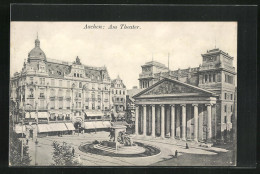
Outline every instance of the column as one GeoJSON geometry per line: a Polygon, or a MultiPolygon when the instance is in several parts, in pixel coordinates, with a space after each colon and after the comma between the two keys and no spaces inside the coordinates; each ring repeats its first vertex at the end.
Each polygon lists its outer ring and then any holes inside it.
{"type": "Polygon", "coordinates": [[[165,138],[165,109],[164,105],[161,105],[161,137],[164,138],[165,138]]]}
{"type": "Polygon", "coordinates": [[[155,137],[155,105],[152,105],[152,137],[155,137]]]}
{"type": "Polygon", "coordinates": [[[147,130],[147,125],[146,127],[147,122],[146,117],[146,105],[143,105],[143,135],[146,136],[147,130]]]}
{"type": "Polygon", "coordinates": [[[182,140],[186,140],[186,104],[183,104],[181,105],[182,109],[182,140]]]}
{"type": "Polygon", "coordinates": [[[175,105],[171,105],[171,138],[174,139],[175,139],[175,105]]]}
{"type": "Polygon", "coordinates": [[[211,112],[211,106],[213,105],[209,104],[206,104],[207,108],[207,141],[209,141],[210,143],[212,136],[212,129],[211,122],[212,118],[210,117],[212,117],[211,112]]]}
{"type": "Polygon", "coordinates": [[[192,107],[193,105],[194,113],[194,141],[197,142],[198,142],[198,104],[193,104],[192,107]]]}
{"type": "Polygon", "coordinates": [[[135,107],[135,134],[138,135],[139,134],[138,131],[138,123],[139,111],[139,107],[137,104],[135,107]]]}
{"type": "Polygon", "coordinates": [[[181,128],[180,130],[181,125],[180,120],[181,120],[180,116],[181,118],[181,107],[178,105],[177,104],[175,108],[176,110],[176,125],[175,134],[177,138],[178,136],[179,140],[181,137],[181,133],[180,135],[181,132],[181,128]]]}

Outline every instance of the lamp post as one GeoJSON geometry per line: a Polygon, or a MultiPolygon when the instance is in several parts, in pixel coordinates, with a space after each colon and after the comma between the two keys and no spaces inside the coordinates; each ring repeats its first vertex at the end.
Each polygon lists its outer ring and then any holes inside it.
{"type": "Polygon", "coordinates": [[[23,110],[25,110],[24,106],[25,107],[23,104],[22,113],[22,138],[21,151],[21,162],[23,159],[23,148],[24,138],[23,134],[24,134],[23,130],[24,120],[24,115],[25,111],[23,110]]]}
{"type": "Polygon", "coordinates": [[[36,114],[36,133],[35,148],[35,165],[39,165],[37,163],[37,149],[38,139],[37,141],[38,133],[38,105],[37,100],[35,104],[36,114]]]}

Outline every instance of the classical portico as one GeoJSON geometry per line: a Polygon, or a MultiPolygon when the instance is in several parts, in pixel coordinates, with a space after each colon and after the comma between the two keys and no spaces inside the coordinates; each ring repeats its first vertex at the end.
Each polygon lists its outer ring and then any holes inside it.
{"type": "Polygon", "coordinates": [[[212,137],[215,137],[216,133],[216,108],[215,110],[216,102],[216,96],[212,92],[175,80],[165,78],[134,96],[136,107],[136,114],[135,129],[136,135],[138,135],[176,139],[198,141],[211,141],[212,137]]]}

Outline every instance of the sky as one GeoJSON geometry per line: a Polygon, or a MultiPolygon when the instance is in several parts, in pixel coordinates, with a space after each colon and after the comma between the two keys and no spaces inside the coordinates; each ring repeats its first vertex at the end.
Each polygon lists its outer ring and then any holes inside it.
{"type": "Polygon", "coordinates": [[[201,54],[205,54],[207,50],[218,48],[234,57],[234,67],[237,67],[237,22],[11,22],[10,59],[10,72],[12,77],[15,72],[20,72],[22,68],[24,60],[28,58],[28,54],[34,47],[34,42],[38,34],[41,49],[45,52],[47,58],[71,62],[75,61],[77,55],[84,65],[101,67],[106,65],[109,75],[113,79],[119,75],[129,90],[134,86],[138,86],[138,79],[141,72],[141,66],[152,59],[168,66],[168,53],[169,55],[169,66],[171,70],[176,70],[180,68],[198,67],[202,62],[201,54]],[[139,26],[135,29],[120,29],[121,24],[128,26],[139,26]],[[110,25],[117,26],[117,29],[109,29],[110,25]],[[92,28],[100,25],[102,29],[92,28]],[[93,27],[84,29],[86,25],[93,27]]]}

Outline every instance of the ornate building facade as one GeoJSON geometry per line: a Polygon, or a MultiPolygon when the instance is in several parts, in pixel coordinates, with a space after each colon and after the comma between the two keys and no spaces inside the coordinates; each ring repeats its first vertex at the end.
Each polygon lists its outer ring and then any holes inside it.
{"type": "Polygon", "coordinates": [[[37,113],[38,121],[48,122],[55,121],[69,121],[75,123],[79,126],[84,127],[84,121],[102,117],[108,114],[112,106],[110,89],[111,85],[111,81],[106,67],[92,67],[81,64],[79,56],[76,59],[74,63],[66,62],[47,58],[45,54],[40,47],[40,42],[38,38],[35,41],[35,47],[29,52],[27,61],[25,61],[21,72],[14,74],[10,81],[10,100],[17,105],[25,114],[25,119],[35,118],[37,113]]]}
{"type": "Polygon", "coordinates": [[[164,137],[168,135],[174,138],[178,138],[195,140],[212,140],[223,139],[232,129],[232,117],[234,110],[234,104],[236,71],[233,65],[233,57],[219,49],[213,49],[202,55],[202,65],[193,68],[181,69],[174,71],[169,70],[166,66],[158,62],[153,61],[149,62],[142,66],[142,72],[139,76],[139,80],[140,88],[145,90],[134,96],[137,106],[136,111],[138,118],[136,121],[136,132],[156,136],[160,136],[164,137]]]}
{"type": "Polygon", "coordinates": [[[111,89],[110,87],[112,102],[112,109],[114,116],[120,118],[118,117],[123,117],[125,116],[126,104],[126,86],[124,84],[122,79],[119,76],[115,79],[111,81],[111,89]]]}

